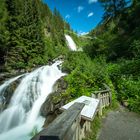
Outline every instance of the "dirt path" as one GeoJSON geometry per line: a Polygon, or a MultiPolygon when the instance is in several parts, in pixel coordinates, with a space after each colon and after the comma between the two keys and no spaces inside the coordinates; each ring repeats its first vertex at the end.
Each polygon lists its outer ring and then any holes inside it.
{"type": "Polygon", "coordinates": [[[140,140],[140,115],[136,114],[137,113],[130,112],[125,109],[122,107],[120,107],[120,109],[116,111],[111,111],[113,112],[108,113],[107,117],[103,119],[102,126],[102,128],[98,135],[98,136],[97,140],[140,140]]]}

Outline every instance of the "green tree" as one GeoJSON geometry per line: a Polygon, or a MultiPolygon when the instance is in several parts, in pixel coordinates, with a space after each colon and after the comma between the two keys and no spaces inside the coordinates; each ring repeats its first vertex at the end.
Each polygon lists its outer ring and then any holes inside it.
{"type": "Polygon", "coordinates": [[[102,6],[103,6],[105,11],[104,18],[104,19],[112,17],[116,17],[126,6],[127,4],[126,0],[99,0],[100,3],[101,1],[102,6]]]}
{"type": "Polygon", "coordinates": [[[10,34],[10,38],[9,43],[7,56],[6,61],[6,66],[10,66],[12,68],[23,68],[30,65],[32,66],[42,62],[41,61],[42,55],[44,55],[44,47],[42,30],[39,10],[38,6],[39,0],[26,0],[28,1],[15,0],[7,1],[6,0],[7,8],[9,14],[9,18],[7,23],[10,34]],[[38,57],[38,61],[37,59],[38,57]]]}
{"type": "Polygon", "coordinates": [[[5,60],[5,56],[7,51],[7,43],[9,39],[9,32],[7,28],[6,24],[8,17],[8,15],[6,7],[5,0],[1,0],[0,9],[0,64],[4,64],[5,60]]]}
{"type": "Polygon", "coordinates": [[[56,9],[52,13],[48,6],[41,1],[39,0],[25,0],[27,1],[19,0],[1,0],[0,11],[0,63],[5,66],[6,69],[10,68],[13,69],[19,69],[32,67],[37,65],[41,65],[52,59],[57,56],[66,52],[66,47],[64,33],[64,26],[68,25],[63,19],[60,14],[56,9]]]}

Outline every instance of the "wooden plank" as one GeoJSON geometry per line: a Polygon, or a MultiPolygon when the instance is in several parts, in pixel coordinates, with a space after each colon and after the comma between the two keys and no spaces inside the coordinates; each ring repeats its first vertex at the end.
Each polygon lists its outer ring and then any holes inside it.
{"type": "Polygon", "coordinates": [[[110,91],[108,88],[107,90],[97,91],[93,92],[96,94],[101,93],[106,93],[110,91]]]}
{"type": "MultiPolygon", "coordinates": [[[[84,106],[84,104],[82,103],[74,103],[69,109],[64,112],[53,121],[48,127],[48,128],[43,129],[41,132],[31,139],[34,140],[40,140],[44,138],[47,138],[43,140],[63,140],[64,138],[68,140],[72,140],[68,138],[67,139],[67,134],[70,133],[73,135],[74,131],[76,134],[76,130],[72,130],[72,133],[69,131],[74,123],[76,122],[74,121],[81,121],[76,119],[79,119],[80,113],[84,106]]],[[[76,129],[75,125],[74,124],[74,129],[76,129]]]]}
{"type": "Polygon", "coordinates": [[[112,95],[111,91],[109,92],[110,98],[110,106],[112,103],[112,95]]]}
{"type": "Polygon", "coordinates": [[[104,94],[105,102],[105,106],[107,106],[107,101],[106,103],[107,96],[106,95],[107,93],[104,94]]]}

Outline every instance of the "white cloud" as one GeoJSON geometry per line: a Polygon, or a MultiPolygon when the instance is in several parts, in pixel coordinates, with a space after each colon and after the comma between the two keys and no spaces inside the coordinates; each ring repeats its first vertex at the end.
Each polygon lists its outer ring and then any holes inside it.
{"type": "Polygon", "coordinates": [[[99,0],[89,0],[89,2],[88,0],[89,4],[95,3],[99,0]]]}
{"type": "Polygon", "coordinates": [[[65,19],[69,19],[70,17],[70,15],[68,13],[65,17],[65,19]]]}
{"type": "Polygon", "coordinates": [[[90,32],[87,32],[79,31],[78,34],[80,36],[86,35],[90,32]]]}
{"type": "Polygon", "coordinates": [[[90,17],[94,15],[93,11],[92,13],[91,11],[88,15],[88,17],[90,17]]]}
{"type": "Polygon", "coordinates": [[[82,6],[78,6],[77,9],[78,13],[79,13],[85,8],[82,6]]]}

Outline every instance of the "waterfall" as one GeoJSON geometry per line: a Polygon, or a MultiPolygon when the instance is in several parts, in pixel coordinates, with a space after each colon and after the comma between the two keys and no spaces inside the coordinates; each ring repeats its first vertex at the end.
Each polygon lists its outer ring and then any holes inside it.
{"type": "Polygon", "coordinates": [[[67,43],[68,46],[70,50],[74,51],[78,50],[77,49],[76,45],[73,40],[69,35],[65,35],[65,36],[67,43]]]}
{"type": "MultiPolygon", "coordinates": [[[[50,66],[44,66],[39,68],[28,74],[24,77],[19,85],[16,89],[13,95],[7,108],[0,115],[0,140],[10,140],[8,139],[15,140],[29,140],[31,136],[30,135],[30,134],[35,127],[39,130],[40,130],[42,126],[45,119],[41,116],[40,115],[40,110],[41,106],[45,101],[48,95],[52,92],[54,83],[62,76],[66,75],[58,69],[58,66],[63,62],[59,61],[56,61],[55,63],[50,66]]],[[[17,77],[12,80],[8,82],[11,82],[19,77],[17,77]]],[[[5,85],[2,85],[2,87],[5,87],[6,83],[5,85]]]]}

